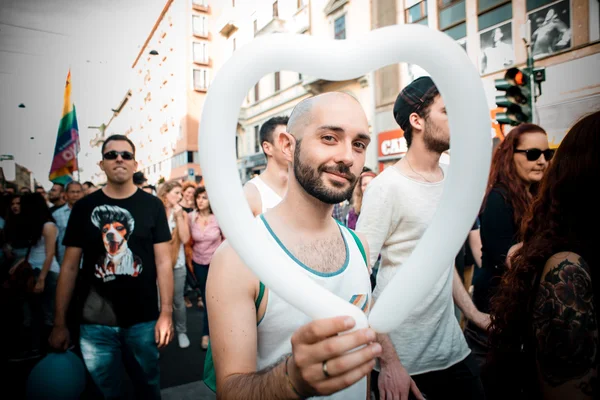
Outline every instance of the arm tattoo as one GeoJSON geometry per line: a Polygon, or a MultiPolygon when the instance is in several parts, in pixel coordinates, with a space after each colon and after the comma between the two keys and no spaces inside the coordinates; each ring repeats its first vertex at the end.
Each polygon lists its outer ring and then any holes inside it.
{"type": "Polygon", "coordinates": [[[595,370],[597,366],[598,336],[598,328],[595,310],[590,269],[583,259],[579,258],[577,262],[565,259],[552,268],[540,283],[533,312],[533,326],[535,331],[538,362],[542,379],[551,387],[557,387],[571,380],[586,380],[577,386],[584,393],[590,391],[595,384],[595,370]]]}
{"type": "Polygon", "coordinates": [[[286,360],[288,353],[273,364],[259,371],[250,373],[233,375],[226,379],[222,389],[218,395],[218,399],[245,399],[249,400],[256,399],[273,399],[284,398],[288,396],[289,390],[281,364],[286,360]]]}

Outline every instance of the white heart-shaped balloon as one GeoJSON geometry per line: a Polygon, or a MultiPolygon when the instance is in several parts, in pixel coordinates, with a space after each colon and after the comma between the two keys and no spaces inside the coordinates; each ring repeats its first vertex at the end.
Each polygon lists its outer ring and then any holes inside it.
{"type": "Polygon", "coordinates": [[[279,34],[260,37],[235,52],[217,73],[210,87],[204,107],[199,132],[200,161],[211,206],[225,235],[233,248],[245,263],[269,289],[314,319],[345,315],[354,317],[359,328],[369,325],[378,332],[385,333],[397,327],[423,299],[451,263],[465,239],[476,217],[486,185],[491,157],[490,119],[485,95],[479,74],[460,45],[445,34],[420,25],[396,25],[375,30],[355,40],[329,40],[305,35],[279,34]],[[259,229],[244,196],[236,162],[235,133],[241,105],[248,92],[260,78],[269,73],[287,70],[332,81],[356,79],[375,69],[400,62],[420,65],[429,72],[444,99],[449,116],[451,137],[452,159],[439,207],[430,225],[412,254],[383,292],[367,319],[360,309],[323,288],[298,269],[292,260],[283,256],[263,231],[259,229]]]}

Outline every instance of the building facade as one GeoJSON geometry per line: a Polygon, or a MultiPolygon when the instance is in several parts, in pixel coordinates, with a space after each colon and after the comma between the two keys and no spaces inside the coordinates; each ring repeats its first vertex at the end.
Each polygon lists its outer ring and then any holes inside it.
{"type": "MultiPolygon", "coordinates": [[[[496,92],[494,81],[503,77],[507,67],[526,67],[527,49],[521,36],[527,36],[526,23],[530,20],[531,46],[536,66],[546,67],[546,80],[542,85],[542,92],[536,102],[537,122],[546,129],[552,146],[558,145],[571,125],[579,118],[589,112],[600,110],[600,76],[597,72],[600,61],[600,17],[598,0],[408,0],[372,0],[372,29],[394,24],[417,23],[447,33],[461,45],[480,72],[486,93],[492,120],[497,112],[495,101],[496,92]]],[[[387,66],[375,72],[375,105],[374,132],[377,138],[379,168],[384,168],[399,159],[406,151],[406,143],[392,116],[393,103],[399,91],[417,77],[428,73],[416,65],[399,64],[387,66]]],[[[503,131],[493,122],[491,136],[501,136],[509,130],[503,131]]]]}
{"type": "MultiPolygon", "coordinates": [[[[367,33],[370,29],[370,9],[369,2],[356,0],[267,0],[247,1],[224,0],[216,26],[215,45],[223,51],[217,64],[225,63],[234,51],[258,36],[284,32],[298,34],[305,34],[330,39],[349,39],[367,33]]],[[[243,183],[266,168],[266,159],[262,152],[259,135],[260,128],[265,121],[275,116],[289,116],[295,105],[302,100],[316,94],[332,91],[341,91],[352,95],[360,101],[372,126],[373,109],[370,76],[366,75],[349,81],[327,81],[313,77],[303,75],[301,71],[276,71],[263,77],[251,88],[241,108],[236,138],[238,166],[243,183]]],[[[367,159],[367,166],[375,167],[377,156],[372,151],[367,159]]]]}
{"type": "Polygon", "coordinates": [[[152,184],[170,180],[193,180],[200,182],[202,178],[198,153],[198,130],[202,109],[212,74],[213,65],[211,24],[213,23],[211,7],[208,0],[167,0],[148,37],[141,47],[131,67],[132,75],[129,100],[107,130],[107,134],[126,134],[136,145],[138,166],[152,184]]]}

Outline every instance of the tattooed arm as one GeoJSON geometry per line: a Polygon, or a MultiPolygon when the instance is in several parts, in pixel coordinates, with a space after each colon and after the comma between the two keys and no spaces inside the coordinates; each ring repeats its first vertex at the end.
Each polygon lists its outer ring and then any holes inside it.
{"type": "Polygon", "coordinates": [[[594,395],[597,377],[598,328],[595,309],[590,268],[578,254],[564,252],[553,255],[546,263],[540,282],[533,312],[533,323],[536,339],[536,354],[540,384],[544,399],[591,399],[594,395]]]}

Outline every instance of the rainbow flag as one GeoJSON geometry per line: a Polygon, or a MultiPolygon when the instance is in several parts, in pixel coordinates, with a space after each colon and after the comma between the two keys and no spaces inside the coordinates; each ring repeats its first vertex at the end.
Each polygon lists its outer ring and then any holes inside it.
{"type": "Polygon", "coordinates": [[[65,184],[73,180],[73,172],[78,170],[77,154],[79,151],[79,134],[75,107],[71,101],[71,73],[69,69],[65,87],[63,111],[59,126],[52,164],[50,169],[49,180],[55,183],[60,183],[65,184]]]}

